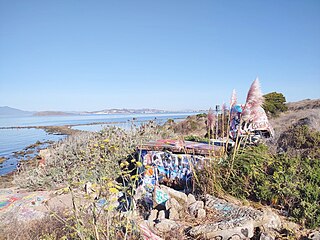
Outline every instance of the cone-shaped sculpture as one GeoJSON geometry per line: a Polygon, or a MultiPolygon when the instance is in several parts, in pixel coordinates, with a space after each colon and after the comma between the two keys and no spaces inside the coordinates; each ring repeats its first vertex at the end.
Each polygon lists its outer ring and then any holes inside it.
{"type": "Polygon", "coordinates": [[[253,130],[268,130],[271,136],[273,135],[273,129],[269,122],[266,114],[263,108],[262,107],[264,100],[263,95],[260,88],[260,84],[258,78],[252,83],[252,84],[248,92],[245,106],[241,116],[242,121],[246,122],[251,123],[251,127],[249,127],[253,130]]]}
{"type": "Polygon", "coordinates": [[[253,120],[254,115],[253,117],[252,111],[262,106],[264,100],[263,97],[260,87],[260,84],[258,78],[256,78],[256,79],[252,84],[248,92],[245,106],[243,111],[241,115],[242,119],[242,120],[247,121],[253,120]]]}
{"type": "Polygon", "coordinates": [[[236,106],[237,101],[237,97],[235,89],[233,89],[232,94],[230,101],[230,110],[235,104],[236,106]]]}

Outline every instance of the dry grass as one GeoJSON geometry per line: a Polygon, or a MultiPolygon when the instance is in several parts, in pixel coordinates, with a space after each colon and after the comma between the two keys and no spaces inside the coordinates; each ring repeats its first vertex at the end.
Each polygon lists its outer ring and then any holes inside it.
{"type": "Polygon", "coordinates": [[[171,137],[175,135],[170,131],[163,131],[159,126],[154,123],[149,123],[139,128],[133,127],[128,131],[115,127],[109,127],[99,133],[81,133],[70,137],[63,141],[58,143],[49,149],[50,154],[45,160],[45,167],[37,168],[28,167],[15,176],[14,183],[20,187],[34,190],[43,189],[53,189],[76,183],[83,186],[86,182],[97,183],[102,179],[116,179],[120,174],[119,162],[135,157],[136,146],[152,139],[157,139],[165,137],[171,137]]]}
{"type": "MultiPolygon", "coordinates": [[[[36,220],[28,222],[20,222],[15,219],[13,219],[10,225],[1,226],[0,231],[0,240],[26,240],[47,239],[59,239],[65,236],[71,236],[71,231],[67,230],[65,224],[58,220],[52,216],[48,216],[40,220],[36,220]]],[[[62,215],[61,213],[58,214],[62,215]]]]}
{"type": "Polygon", "coordinates": [[[1,234],[9,239],[52,239],[95,239],[140,239],[140,234],[136,222],[136,204],[127,199],[132,199],[138,178],[135,168],[137,164],[134,160],[137,146],[152,139],[168,138],[175,136],[172,132],[151,122],[138,128],[133,126],[129,131],[114,127],[107,128],[99,133],[83,133],[71,136],[64,141],[58,143],[49,149],[49,153],[46,157],[44,167],[39,168],[26,168],[16,175],[14,181],[18,186],[33,190],[59,188],[62,192],[71,194],[73,205],[68,214],[54,214],[49,218],[26,224],[16,224],[25,234],[21,238],[20,231],[16,232],[9,227],[1,234]],[[124,203],[126,212],[118,212],[114,204],[119,198],[119,191],[126,196],[124,203]],[[77,198],[86,199],[85,203],[79,205],[77,198]],[[102,206],[97,203],[101,199],[106,201],[102,206]],[[116,182],[117,178],[122,179],[123,185],[116,182]],[[128,166],[134,165],[133,170],[128,166]]]}

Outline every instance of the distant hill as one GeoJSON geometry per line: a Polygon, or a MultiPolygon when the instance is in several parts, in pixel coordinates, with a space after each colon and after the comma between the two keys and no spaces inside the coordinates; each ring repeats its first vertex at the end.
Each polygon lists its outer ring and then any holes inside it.
{"type": "Polygon", "coordinates": [[[66,112],[58,111],[39,111],[41,112],[36,112],[32,115],[37,116],[67,116],[74,115],[76,114],[66,112]]]}
{"type": "Polygon", "coordinates": [[[165,113],[169,111],[154,109],[150,109],[146,108],[144,109],[107,109],[99,111],[88,112],[86,113],[93,114],[148,114],[161,113],[165,113]]]}
{"type": "Polygon", "coordinates": [[[19,109],[13,108],[6,106],[2,106],[4,107],[0,107],[0,116],[19,116],[32,115],[33,112],[25,111],[19,109]]]}

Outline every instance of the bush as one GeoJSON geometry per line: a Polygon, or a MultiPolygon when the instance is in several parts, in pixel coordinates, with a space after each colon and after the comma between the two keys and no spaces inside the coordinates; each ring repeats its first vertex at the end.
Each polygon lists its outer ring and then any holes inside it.
{"type": "MultiPolygon", "coordinates": [[[[39,239],[141,239],[140,232],[136,215],[137,205],[133,197],[137,183],[139,180],[138,169],[142,164],[134,158],[136,154],[136,147],[148,140],[172,137],[172,133],[151,122],[138,128],[133,127],[127,131],[114,127],[109,127],[98,133],[84,133],[70,137],[52,147],[50,156],[46,158],[45,168],[31,169],[25,169],[14,178],[19,186],[31,189],[41,189],[60,188],[56,193],[61,194],[70,194],[72,199],[72,205],[62,213],[52,211],[51,221],[54,226],[49,228],[43,223],[44,229],[40,228],[39,235],[33,237],[43,236],[39,239]]],[[[7,231],[6,235],[15,236],[15,232],[7,231]]],[[[26,226],[26,231],[31,231],[35,228],[26,226]]]]}
{"type": "Polygon", "coordinates": [[[287,111],[288,107],[285,104],[286,100],[283,94],[282,93],[272,92],[273,93],[269,93],[263,96],[265,101],[264,102],[263,106],[264,110],[272,116],[277,116],[280,112],[284,112],[287,111]]]}
{"type": "Polygon", "coordinates": [[[278,149],[289,153],[293,156],[299,155],[308,158],[320,158],[320,132],[314,130],[305,125],[296,125],[291,127],[286,131],[281,134],[278,140],[278,149]]]}
{"type": "Polygon", "coordinates": [[[201,171],[197,175],[202,177],[201,183],[209,183],[203,187],[200,185],[203,191],[224,191],[234,196],[244,199],[248,199],[278,208],[284,211],[295,221],[312,228],[320,226],[320,158],[303,157],[299,156],[290,158],[287,154],[275,155],[270,154],[268,147],[264,145],[258,145],[260,146],[247,148],[236,155],[232,171],[230,172],[231,158],[214,165],[201,171]]]}
{"type": "Polygon", "coordinates": [[[86,182],[97,183],[103,179],[116,179],[120,174],[119,162],[129,158],[133,158],[138,145],[152,139],[158,139],[172,136],[172,132],[162,129],[154,123],[150,123],[139,128],[133,128],[128,131],[115,127],[109,127],[98,133],[83,133],[70,137],[63,141],[58,143],[50,149],[50,155],[45,159],[46,163],[45,168],[29,168],[24,170],[15,176],[15,183],[20,187],[36,190],[41,189],[53,189],[63,187],[71,183],[76,182],[80,184],[85,184],[86,182]]]}
{"type": "Polygon", "coordinates": [[[209,143],[209,139],[207,138],[197,136],[193,135],[187,135],[189,136],[185,136],[184,139],[184,140],[188,141],[192,141],[205,143],[209,143]]]}

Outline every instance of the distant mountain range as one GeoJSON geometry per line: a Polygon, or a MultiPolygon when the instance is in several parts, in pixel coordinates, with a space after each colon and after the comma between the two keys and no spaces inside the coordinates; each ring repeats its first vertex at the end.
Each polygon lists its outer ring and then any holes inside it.
{"type": "Polygon", "coordinates": [[[39,111],[41,112],[36,112],[32,115],[37,116],[62,116],[77,115],[74,113],[65,112],[59,111],[39,111]]]}
{"type": "Polygon", "coordinates": [[[168,111],[161,110],[155,109],[150,109],[147,108],[143,109],[107,109],[99,111],[87,112],[90,114],[145,114],[162,113],[167,113],[168,111]]]}
{"type": "Polygon", "coordinates": [[[0,107],[0,116],[20,116],[31,115],[35,112],[24,111],[19,109],[13,108],[6,106],[2,106],[4,107],[0,107]]]}
{"type": "MultiPolygon", "coordinates": [[[[141,109],[107,109],[99,111],[85,112],[74,112],[52,111],[40,111],[36,112],[19,110],[20,109],[13,108],[6,106],[2,107],[0,107],[0,116],[25,116],[29,115],[38,116],[59,116],[78,115],[95,114],[99,115],[106,114],[153,114],[164,113],[168,113],[171,111],[169,111],[154,109],[145,108],[141,109]]],[[[196,111],[184,111],[182,112],[194,112],[196,111]]]]}

